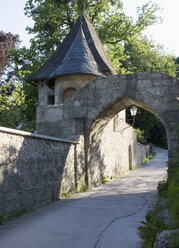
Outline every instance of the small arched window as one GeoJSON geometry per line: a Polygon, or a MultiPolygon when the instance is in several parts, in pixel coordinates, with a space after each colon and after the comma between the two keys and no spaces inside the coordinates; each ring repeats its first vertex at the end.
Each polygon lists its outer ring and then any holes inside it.
{"type": "Polygon", "coordinates": [[[76,89],[71,87],[69,88],[67,88],[63,93],[62,98],[62,102],[63,102],[71,97],[76,91],[76,89]]]}

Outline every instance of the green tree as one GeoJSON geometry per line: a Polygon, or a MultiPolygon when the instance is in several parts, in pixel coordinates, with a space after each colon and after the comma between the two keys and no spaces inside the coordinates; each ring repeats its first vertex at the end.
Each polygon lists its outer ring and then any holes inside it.
{"type": "Polygon", "coordinates": [[[15,74],[13,66],[11,64],[12,61],[9,55],[17,49],[20,42],[19,37],[18,35],[14,35],[10,33],[6,33],[2,31],[0,31],[0,125],[13,128],[19,128],[21,125],[21,112],[22,104],[24,100],[24,96],[20,80],[13,74],[15,74]]]}
{"type": "Polygon", "coordinates": [[[21,118],[22,117],[21,112],[23,106],[24,100],[24,93],[21,87],[21,83],[14,78],[11,78],[11,80],[5,83],[0,85],[0,125],[12,128],[20,128],[22,127],[22,123],[21,118]]]}
{"type": "Polygon", "coordinates": [[[23,47],[18,50],[11,53],[11,57],[16,65],[17,76],[19,77],[19,71],[23,82],[23,89],[25,93],[25,101],[23,109],[23,129],[31,131],[35,129],[35,104],[37,101],[37,89],[33,86],[26,83],[26,79],[42,65],[52,54],[66,36],[70,30],[81,13],[83,8],[83,3],[85,3],[87,12],[91,14],[91,18],[94,23],[98,23],[104,14],[110,13],[110,8],[121,8],[121,1],[107,0],[82,1],[79,0],[75,1],[41,0],[27,0],[25,8],[25,14],[30,17],[34,20],[34,26],[31,28],[27,27],[29,34],[34,34],[34,38],[31,39],[31,43],[30,48],[23,47]]]}
{"type": "Polygon", "coordinates": [[[177,77],[179,80],[179,58],[178,56],[175,60],[176,67],[177,73],[177,77]]]}
{"type": "Polygon", "coordinates": [[[138,18],[136,22],[126,16],[122,8],[122,0],[95,0],[91,1],[87,0],[27,0],[25,8],[25,14],[34,20],[34,27],[27,27],[28,33],[35,35],[31,40],[31,44],[30,48],[23,47],[16,52],[12,53],[12,57],[15,64],[19,70],[23,81],[23,89],[25,93],[25,101],[23,110],[24,122],[24,127],[28,130],[33,130],[35,127],[35,103],[37,100],[37,91],[35,87],[26,83],[25,80],[45,62],[52,54],[56,48],[60,44],[72,27],[82,11],[83,3],[86,5],[85,10],[90,17],[93,24],[116,70],[119,74],[126,73],[130,73],[142,71],[161,71],[173,76],[176,76],[176,65],[173,57],[165,54],[161,47],[146,39],[143,35],[143,30],[161,20],[157,15],[158,6],[151,3],[146,4],[138,9],[138,18]]]}
{"type": "MultiPolygon", "coordinates": [[[[138,135],[142,134],[144,141],[143,143],[152,143],[163,148],[167,149],[168,145],[167,144],[167,138],[165,129],[162,123],[159,119],[159,118],[155,116],[151,113],[139,107],[138,108],[137,114],[135,119],[135,123],[134,127],[138,129],[138,135]]],[[[131,110],[127,109],[127,122],[131,124],[132,126],[132,123],[130,111],[131,110]]]]}
{"type": "Polygon", "coordinates": [[[128,73],[158,71],[166,73],[172,76],[176,76],[176,68],[173,56],[166,54],[162,46],[154,43],[154,41],[150,41],[144,36],[142,34],[145,29],[154,24],[162,20],[158,17],[157,18],[156,12],[160,9],[156,4],[146,3],[142,8],[138,8],[138,18],[136,22],[133,22],[133,20],[125,15],[123,12],[118,12],[114,11],[110,16],[105,17],[105,20],[102,20],[100,27],[98,24],[97,28],[99,35],[116,70],[119,74],[128,73]]]}

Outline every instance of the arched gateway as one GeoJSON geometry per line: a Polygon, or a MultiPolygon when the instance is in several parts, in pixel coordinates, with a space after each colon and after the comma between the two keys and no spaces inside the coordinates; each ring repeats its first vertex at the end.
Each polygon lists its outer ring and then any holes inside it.
{"type": "Polygon", "coordinates": [[[27,80],[38,86],[39,98],[37,108],[36,129],[37,133],[68,139],[77,139],[81,142],[75,146],[74,165],[72,164],[70,169],[64,168],[66,175],[62,178],[68,178],[71,172],[71,183],[75,178],[75,184],[84,184],[84,177],[88,183],[94,185],[99,182],[103,176],[115,176],[134,166],[141,163],[144,157],[143,148],[137,143],[134,129],[125,122],[125,109],[132,105],[137,105],[147,110],[157,116],[161,121],[165,127],[168,139],[169,155],[169,159],[173,162],[176,158],[176,152],[179,148],[179,144],[176,131],[179,120],[179,81],[175,78],[169,76],[158,72],[130,74],[126,75],[117,75],[92,25],[85,14],[83,12],[70,32],[48,61],[36,72],[27,80]],[[131,155],[129,160],[128,152],[129,146],[131,155]]]}
{"type": "Polygon", "coordinates": [[[93,133],[98,134],[115,114],[132,105],[137,105],[149,111],[159,118],[165,127],[168,139],[169,151],[169,157],[173,159],[176,150],[179,146],[177,136],[177,124],[179,124],[179,81],[175,78],[169,76],[158,72],[153,72],[151,73],[141,73],[124,75],[105,77],[107,78],[99,78],[91,82],[77,92],[71,100],[64,106],[64,110],[70,105],[72,108],[69,114],[70,118],[74,119],[85,119],[86,125],[86,131],[89,133],[93,133]]]}
{"type": "MultiPolygon", "coordinates": [[[[119,112],[134,104],[143,108],[152,113],[160,119],[164,126],[167,134],[168,142],[169,160],[173,162],[176,158],[176,152],[179,147],[179,141],[177,135],[177,130],[179,122],[179,81],[175,78],[169,76],[158,72],[153,72],[151,73],[142,73],[113,76],[102,78],[98,78],[92,81],[79,90],[61,106],[56,106],[59,110],[60,116],[59,114],[58,128],[55,129],[55,135],[59,137],[70,138],[78,138],[82,141],[81,145],[84,150],[84,154],[80,152],[77,156],[80,161],[85,164],[86,175],[94,176],[96,167],[103,166],[103,155],[101,155],[100,148],[102,140],[101,135],[108,122],[119,112]],[[83,146],[83,139],[84,141],[84,147],[83,146]]],[[[51,136],[54,134],[54,123],[46,121],[37,125],[37,130],[42,133],[46,133],[52,130],[51,136]]]]}
{"type": "Polygon", "coordinates": [[[179,123],[179,81],[175,78],[158,72],[117,75],[92,25],[84,13],[83,13],[67,36],[51,57],[43,66],[27,80],[38,87],[38,96],[36,126],[37,135],[29,133],[0,127],[0,150],[1,196],[3,203],[0,207],[0,212],[9,214],[20,209],[41,205],[57,199],[62,195],[70,191],[74,190],[74,186],[80,189],[85,189],[87,184],[93,186],[100,183],[105,176],[110,178],[120,175],[142,163],[146,152],[145,147],[137,142],[135,130],[125,121],[125,109],[132,105],[140,106],[157,116],[163,124],[167,133],[170,162],[177,160],[177,150],[179,150],[179,139],[177,135],[179,123]]]}

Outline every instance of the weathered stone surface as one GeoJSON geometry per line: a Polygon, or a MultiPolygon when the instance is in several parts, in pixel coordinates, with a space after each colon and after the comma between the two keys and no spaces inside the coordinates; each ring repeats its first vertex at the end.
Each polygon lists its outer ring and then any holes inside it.
{"type": "MultiPolygon", "coordinates": [[[[134,161],[132,162],[135,166],[142,163],[144,156],[144,148],[135,144],[135,136],[131,128],[124,130],[126,131],[114,132],[111,120],[120,112],[132,105],[136,105],[143,108],[152,113],[160,119],[165,127],[168,139],[169,155],[170,161],[176,161],[176,150],[179,149],[179,143],[176,134],[176,125],[179,121],[179,113],[178,104],[179,98],[178,94],[179,80],[159,72],[153,72],[151,73],[140,73],[127,75],[111,76],[103,78],[98,78],[88,83],[84,80],[84,87],[80,88],[68,101],[65,101],[62,107],[63,114],[62,119],[59,114],[59,121],[53,122],[53,118],[49,121],[43,122],[43,117],[39,122],[37,126],[37,131],[41,133],[49,134],[54,136],[66,138],[77,137],[83,137],[84,143],[83,153],[85,154],[84,163],[86,174],[91,185],[99,183],[100,179],[103,175],[112,176],[121,172],[129,169],[129,147],[131,147],[134,161]],[[110,163],[110,167],[106,166],[110,163]]],[[[124,129],[126,124],[124,119],[123,121],[124,129]]],[[[59,89],[63,86],[59,84],[59,89]]]]}
{"type": "Polygon", "coordinates": [[[145,156],[149,156],[149,152],[148,152],[146,147],[143,145],[137,142],[135,142],[135,148],[134,152],[136,160],[135,163],[136,166],[139,166],[144,163],[145,157],[145,156]]]}
{"type": "Polygon", "coordinates": [[[175,229],[177,230],[166,230],[158,234],[155,241],[154,246],[154,248],[168,248],[170,247],[170,243],[171,239],[170,240],[169,235],[176,233],[179,233],[179,229],[175,229]]]}
{"type": "Polygon", "coordinates": [[[58,199],[61,193],[62,189],[67,191],[71,190],[75,181],[74,176],[75,153],[74,146],[76,144],[65,143],[40,138],[30,137],[32,136],[26,137],[22,135],[0,132],[0,214],[4,213],[8,215],[20,209],[35,207],[46,204],[54,200],[58,199]]]}
{"type": "MultiPolygon", "coordinates": [[[[7,216],[18,210],[26,208],[37,207],[58,199],[62,195],[71,191],[76,187],[79,189],[83,188],[87,181],[90,187],[101,183],[102,176],[109,177],[114,176],[118,176],[133,168],[137,164],[142,162],[140,158],[144,159],[145,149],[143,146],[139,146],[136,142],[136,135],[132,127],[124,123],[125,113],[123,110],[118,117],[120,121],[116,127],[116,132],[113,132],[113,119],[108,123],[107,127],[100,136],[101,138],[94,142],[88,147],[86,147],[87,138],[82,135],[83,131],[84,120],[77,119],[78,136],[80,143],[74,144],[56,141],[51,138],[46,138],[30,136],[26,136],[26,132],[19,133],[16,131],[9,133],[1,130],[0,135],[0,214],[4,212],[7,216]],[[129,145],[131,148],[130,163],[129,160],[129,145]]],[[[77,132],[75,128],[75,133],[77,132]]]]}
{"type": "MultiPolygon", "coordinates": [[[[96,123],[100,125],[100,121],[105,128],[111,118],[124,109],[134,104],[147,110],[154,114],[162,121],[167,133],[168,138],[169,154],[175,153],[178,141],[174,140],[176,129],[176,124],[179,120],[179,111],[178,107],[179,99],[178,91],[179,87],[179,81],[175,78],[169,76],[158,72],[154,72],[150,73],[140,73],[127,75],[111,76],[104,78],[98,78],[84,86],[75,93],[73,97],[64,103],[63,108],[63,119],[58,123],[62,130],[57,131],[54,131],[58,137],[70,137],[74,135],[73,122],[76,121],[72,118],[85,118],[85,126],[88,126],[88,130],[84,131],[90,136],[92,132],[99,133],[96,123]],[[69,128],[67,133],[64,129],[64,132],[62,131],[67,124],[69,128]],[[71,111],[72,105],[74,109],[71,111]],[[76,104],[78,101],[78,107],[76,104]],[[69,130],[71,125],[71,131],[69,130]]],[[[42,125],[38,126],[38,130],[40,133],[44,133],[52,128],[52,123],[47,122],[42,125]]],[[[173,154],[172,156],[168,158],[173,161],[173,154]]]]}

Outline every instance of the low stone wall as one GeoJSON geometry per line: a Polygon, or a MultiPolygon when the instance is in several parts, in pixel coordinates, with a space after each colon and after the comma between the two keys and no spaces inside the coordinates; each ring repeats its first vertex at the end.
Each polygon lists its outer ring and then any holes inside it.
{"type": "Polygon", "coordinates": [[[80,189],[84,187],[87,178],[88,178],[89,186],[92,187],[101,183],[102,176],[110,177],[111,176],[118,176],[131,169],[144,160],[144,147],[138,144],[136,149],[136,136],[133,128],[128,125],[123,123],[118,132],[112,132],[113,124],[111,120],[95,146],[91,145],[88,149],[89,154],[86,154],[83,135],[80,136],[80,141],[67,140],[41,135],[0,127],[0,215],[3,213],[8,216],[19,210],[24,209],[35,208],[49,203],[58,199],[64,194],[69,192],[76,188],[80,189]],[[129,152],[129,146],[131,151],[131,158],[129,152]]]}
{"type": "Polygon", "coordinates": [[[57,199],[63,191],[72,189],[74,182],[74,178],[75,150],[76,142],[47,137],[48,136],[42,136],[5,128],[0,128],[0,212],[9,215],[16,211],[21,209],[41,206],[57,199]]]}
{"type": "Polygon", "coordinates": [[[152,144],[149,144],[145,146],[146,152],[146,157],[149,157],[152,153],[152,144]]]}
{"type": "Polygon", "coordinates": [[[145,158],[146,154],[146,147],[140,143],[136,142],[135,147],[136,164],[139,166],[144,163],[145,158]]]}

